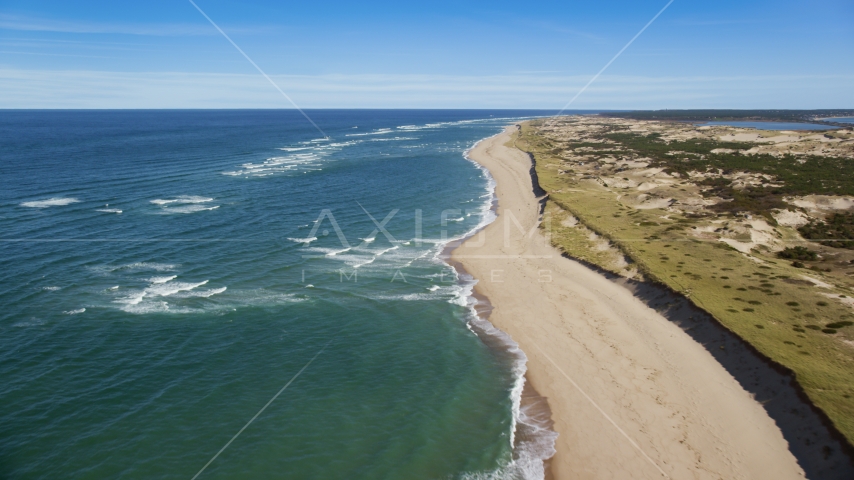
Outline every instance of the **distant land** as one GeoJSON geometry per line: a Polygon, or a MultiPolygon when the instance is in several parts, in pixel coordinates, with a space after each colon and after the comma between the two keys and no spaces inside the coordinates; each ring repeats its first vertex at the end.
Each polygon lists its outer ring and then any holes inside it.
{"type": "Polygon", "coordinates": [[[697,109],[695,110],[665,110],[643,111],[611,112],[602,113],[601,116],[616,118],[627,118],[639,120],[705,121],[716,121],[733,120],[746,121],[750,120],[757,121],[773,121],[796,122],[800,121],[815,122],[831,125],[845,125],[827,119],[839,117],[854,117],[854,109],[785,110],[749,110],[727,109],[719,110],[697,109]]]}
{"type": "MultiPolygon", "coordinates": [[[[541,119],[521,123],[512,144],[533,156],[536,178],[546,197],[544,228],[549,229],[552,244],[570,257],[634,281],[662,286],[691,302],[745,342],[778,369],[789,373],[835,433],[850,456],[854,442],[854,131],[851,124],[827,119],[854,116],[854,109],[825,110],[674,110],[611,112],[541,119]],[[731,120],[741,122],[806,122],[828,126],[823,130],[777,130],[716,125],[704,126],[698,122],[731,120]]],[[[786,436],[793,450],[814,448],[813,458],[835,455],[840,447],[820,446],[802,432],[786,436]]]]}

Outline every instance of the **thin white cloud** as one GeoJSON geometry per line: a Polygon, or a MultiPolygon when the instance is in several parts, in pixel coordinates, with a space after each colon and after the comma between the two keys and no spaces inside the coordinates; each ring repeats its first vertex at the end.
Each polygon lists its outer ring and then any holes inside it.
{"type": "Polygon", "coordinates": [[[30,55],[41,56],[64,57],[71,57],[94,58],[117,58],[119,57],[99,56],[92,55],[72,54],[44,53],[40,52],[17,51],[7,50],[0,50],[0,53],[4,54],[13,55],[30,55]]]}
{"type": "Polygon", "coordinates": [[[682,26],[710,26],[733,25],[748,25],[764,23],[770,23],[772,20],[767,17],[763,18],[745,18],[741,17],[737,18],[731,18],[707,19],[685,18],[670,19],[669,23],[682,26]]]}
{"type": "Polygon", "coordinates": [[[49,38],[31,38],[7,37],[0,41],[0,46],[9,47],[38,48],[72,48],[76,47],[106,49],[115,50],[128,50],[139,51],[141,47],[150,47],[156,45],[156,43],[150,42],[122,42],[98,41],[87,38],[78,40],[49,38]]]}
{"type": "MultiPolygon", "coordinates": [[[[0,30],[51,32],[82,34],[119,34],[143,36],[214,36],[218,33],[211,29],[209,25],[203,23],[145,24],[109,23],[57,20],[4,14],[0,14],[0,30]]],[[[270,31],[270,27],[229,27],[229,32],[240,33],[256,33],[270,31]]]]}
{"type": "MultiPolygon", "coordinates": [[[[0,69],[0,108],[290,108],[289,104],[272,90],[261,75],[217,73],[60,71],[0,69]]],[[[527,74],[485,76],[401,75],[339,75],[309,76],[289,75],[273,76],[274,80],[289,92],[299,105],[311,108],[558,108],[576,93],[589,77],[527,74]]],[[[850,88],[854,75],[788,75],[784,76],[704,76],[680,77],[604,76],[580,98],[572,108],[585,109],[723,108],[854,108],[854,93],[850,88]]]]}

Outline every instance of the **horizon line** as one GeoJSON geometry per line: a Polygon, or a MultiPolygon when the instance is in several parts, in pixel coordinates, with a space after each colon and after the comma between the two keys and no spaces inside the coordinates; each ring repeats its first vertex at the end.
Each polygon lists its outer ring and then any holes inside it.
{"type": "MultiPolygon", "coordinates": [[[[720,108],[668,108],[652,109],[610,108],[583,108],[567,110],[563,113],[582,112],[663,112],[670,111],[674,112],[697,111],[707,112],[728,111],[784,111],[795,112],[842,111],[849,110],[854,112],[854,107],[812,108],[790,108],[772,107],[750,108],[732,108],[722,107],[720,108]]],[[[298,112],[298,109],[291,107],[228,107],[164,108],[98,108],[80,107],[76,108],[58,107],[18,108],[0,107],[0,111],[158,111],[211,111],[222,110],[237,111],[241,110],[290,111],[298,112]]],[[[545,112],[561,110],[558,108],[515,107],[511,108],[492,107],[484,108],[454,108],[394,107],[307,107],[302,110],[410,110],[433,111],[540,111],[545,112]]]]}

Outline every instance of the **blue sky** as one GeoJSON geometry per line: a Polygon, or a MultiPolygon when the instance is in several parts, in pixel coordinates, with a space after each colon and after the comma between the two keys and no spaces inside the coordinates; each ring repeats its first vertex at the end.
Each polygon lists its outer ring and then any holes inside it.
{"type": "MultiPolygon", "coordinates": [[[[197,0],[197,4],[303,108],[561,108],[666,4],[666,0],[525,2],[500,0],[460,2],[324,1],[278,2],[262,0],[197,0]]],[[[186,0],[133,2],[89,1],[0,0],[0,108],[287,108],[291,106],[186,0]]],[[[851,0],[771,1],[675,1],[574,104],[572,108],[854,108],[854,4],[851,0]]]]}

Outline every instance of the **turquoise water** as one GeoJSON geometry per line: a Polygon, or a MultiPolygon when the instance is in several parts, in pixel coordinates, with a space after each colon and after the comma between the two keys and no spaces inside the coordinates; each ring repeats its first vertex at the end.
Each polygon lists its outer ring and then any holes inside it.
{"type": "Polygon", "coordinates": [[[840,127],[837,127],[817,124],[789,122],[753,121],[711,121],[700,124],[700,126],[713,126],[717,125],[768,130],[832,130],[840,127]]]}
{"type": "Polygon", "coordinates": [[[330,138],[324,140],[304,119],[290,111],[6,111],[1,119],[0,263],[0,478],[192,478],[286,385],[285,389],[197,478],[537,478],[551,446],[549,438],[524,434],[525,418],[518,406],[524,359],[510,341],[473,316],[470,279],[460,278],[437,256],[447,242],[490,221],[491,187],[489,176],[463,157],[468,147],[515,119],[543,112],[411,111],[309,111],[330,138]]]}

